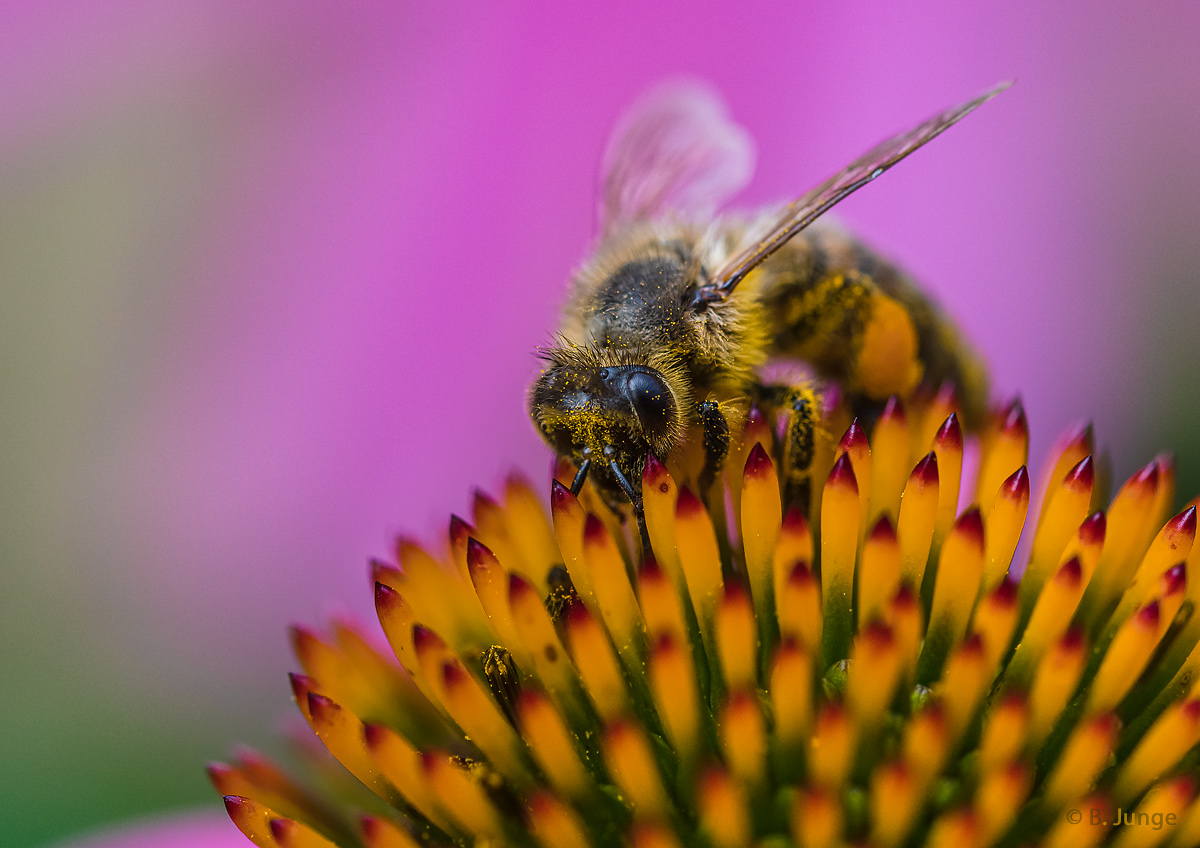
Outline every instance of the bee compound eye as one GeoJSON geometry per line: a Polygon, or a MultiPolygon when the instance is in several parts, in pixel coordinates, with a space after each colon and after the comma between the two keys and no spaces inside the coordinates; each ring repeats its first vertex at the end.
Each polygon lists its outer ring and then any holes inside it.
{"type": "Polygon", "coordinates": [[[642,371],[638,371],[629,375],[626,381],[626,394],[640,420],[647,426],[661,425],[667,421],[673,409],[674,405],[670,391],[663,380],[657,375],[642,371]]]}

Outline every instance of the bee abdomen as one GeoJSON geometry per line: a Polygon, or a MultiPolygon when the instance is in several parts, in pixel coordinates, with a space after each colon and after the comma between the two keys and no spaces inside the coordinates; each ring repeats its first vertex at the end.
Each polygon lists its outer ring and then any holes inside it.
{"type": "Polygon", "coordinates": [[[817,225],[805,230],[766,264],[759,294],[771,333],[773,355],[800,358],[849,389],[881,401],[880,394],[908,394],[920,380],[935,386],[950,380],[956,387],[964,422],[970,429],[980,425],[986,412],[989,389],[986,371],[976,353],[970,348],[944,313],[907,275],[866,246],[834,228],[817,225]]]}
{"type": "Polygon", "coordinates": [[[826,376],[843,382],[850,379],[865,323],[867,307],[877,288],[865,268],[873,269],[878,264],[874,257],[854,250],[852,242],[815,228],[803,232],[764,267],[764,280],[759,292],[772,340],[773,354],[806,359],[826,376]]]}
{"type": "Polygon", "coordinates": [[[764,301],[776,352],[805,359],[829,376],[839,380],[848,380],[852,375],[852,366],[864,327],[865,310],[873,294],[872,282],[853,269],[827,274],[806,285],[795,284],[776,288],[772,297],[764,301]]]}

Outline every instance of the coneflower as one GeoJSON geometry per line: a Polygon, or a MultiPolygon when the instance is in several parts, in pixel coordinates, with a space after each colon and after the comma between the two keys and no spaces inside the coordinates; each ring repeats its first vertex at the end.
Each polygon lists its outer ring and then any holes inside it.
{"type": "Polygon", "coordinates": [[[1175,488],[1172,463],[1161,456],[1132,476],[1109,501],[1094,460],[1091,428],[1073,430],[1050,453],[1037,501],[1031,501],[1026,417],[1018,401],[997,412],[978,440],[978,472],[963,479],[964,440],[950,392],[903,404],[893,399],[868,432],[839,405],[826,418],[841,440],[819,439],[810,514],[781,504],[775,423],[753,412],[719,479],[707,493],[694,491],[698,462],[685,450],[677,463],[648,459],[641,484],[652,552],[640,550],[638,535],[588,487],[572,496],[570,468],[559,467],[546,505],[527,483],[512,478],[499,502],[478,494],[471,523],[453,516],[445,552],[435,556],[408,539],[397,543],[396,562],[372,564],[376,607],[391,653],[343,621],[324,634],[296,627],[292,639],[303,673],[291,675],[294,700],[324,746],[367,790],[328,776],[325,789],[312,792],[254,753],[209,768],[236,825],[258,846],[541,846],[545,848],[712,846],[991,846],[1200,846],[1197,744],[1200,740],[1200,617],[1195,617],[1195,505],[1169,518],[1175,488]],[[1023,533],[1029,550],[1013,563],[1023,533]]]}

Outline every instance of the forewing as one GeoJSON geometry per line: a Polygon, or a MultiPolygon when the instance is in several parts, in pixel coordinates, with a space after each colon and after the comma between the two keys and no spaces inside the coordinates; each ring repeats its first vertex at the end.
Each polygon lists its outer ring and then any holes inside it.
{"type": "Polygon", "coordinates": [[[697,217],[711,215],[720,203],[745,186],[753,172],[754,148],[748,133],[729,119],[724,103],[714,91],[695,83],[676,82],[657,88],[635,103],[618,124],[603,158],[600,218],[604,233],[610,232],[630,223],[659,217],[670,210],[697,217]]]}
{"type": "Polygon", "coordinates": [[[959,121],[984,103],[1009,87],[1012,82],[1005,82],[976,98],[929,119],[913,129],[888,139],[857,159],[843,170],[808,192],[787,207],[779,221],[754,243],[745,248],[725,264],[713,277],[713,286],[718,297],[727,294],[753,269],[840,200],[875,178],[959,121]]]}

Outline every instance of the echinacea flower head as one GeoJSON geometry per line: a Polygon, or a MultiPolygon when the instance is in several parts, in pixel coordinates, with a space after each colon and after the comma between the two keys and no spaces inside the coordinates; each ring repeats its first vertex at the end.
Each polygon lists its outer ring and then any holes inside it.
{"type": "Polygon", "coordinates": [[[1200,696],[1194,503],[1173,517],[1174,473],[1169,459],[1155,458],[1109,497],[1088,426],[1065,435],[1031,486],[1026,418],[1018,401],[996,411],[979,436],[964,441],[951,392],[889,404],[868,430],[835,403],[817,440],[810,509],[787,508],[781,501],[779,423],[753,412],[710,491],[695,490],[702,458],[692,449],[667,464],[648,458],[641,485],[651,550],[643,550],[634,524],[585,485],[577,497],[567,488],[574,470],[560,465],[546,501],[528,483],[512,478],[499,501],[478,494],[471,522],[454,517],[441,553],[401,539],[395,561],[372,564],[376,610],[390,651],[346,621],[324,633],[296,627],[292,637],[302,672],[291,677],[296,704],[318,739],[354,779],[318,763],[321,788],[311,789],[251,752],[209,771],[237,827],[262,848],[462,846],[569,848],[704,846],[987,846],[1200,845],[1200,696]],[[978,459],[964,477],[964,450],[978,459]]]}

